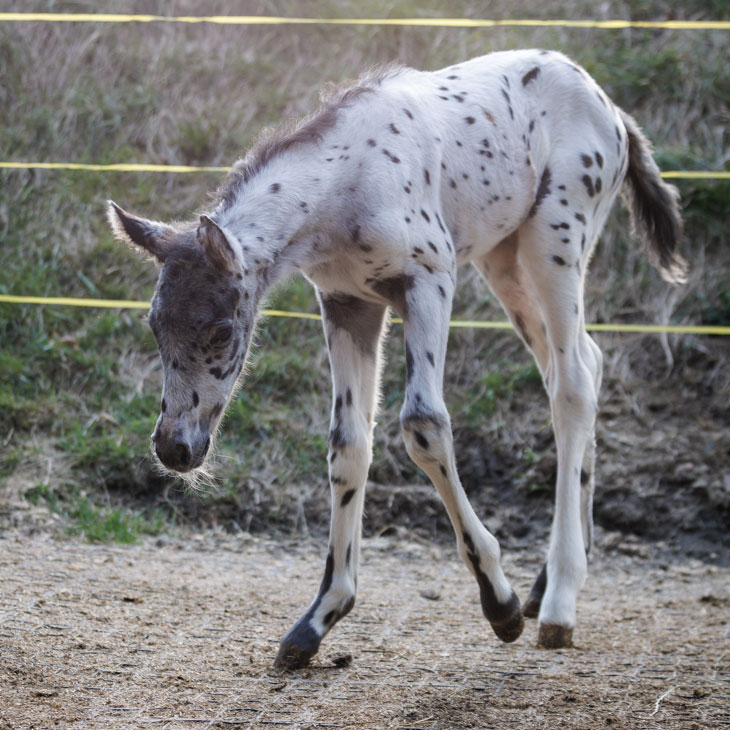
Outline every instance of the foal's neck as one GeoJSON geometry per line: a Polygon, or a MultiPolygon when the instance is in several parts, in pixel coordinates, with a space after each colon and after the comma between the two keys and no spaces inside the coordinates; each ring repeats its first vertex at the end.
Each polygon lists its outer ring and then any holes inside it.
{"type": "Polygon", "coordinates": [[[342,150],[332,149],[333,143],[324,142],[320,145],[290,151],[271,161],[250,180],[240,187],[233,201],[215,212],[217,222],[233,234],[241,246],[244,261],[248,270],[257,273],[261,281],[261,293],[290,274],[315,265],[327,257],[334,243],[342,189],[353,171],[345,171],[341,164],[336,175],[328,158],[340,156],[342,150]]]}

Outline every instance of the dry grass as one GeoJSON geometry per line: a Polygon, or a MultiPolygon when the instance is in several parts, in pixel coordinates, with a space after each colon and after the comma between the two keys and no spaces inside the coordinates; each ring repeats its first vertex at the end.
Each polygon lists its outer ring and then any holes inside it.
{"type": "MultiPolygon", "coordinates": [[[[393,60],[432,69],[491,50],[535,46],[561,49],[589,68],[617,103],[636,116],[655,143],[663,166],[721,168],[727,164],[729,83],[726,65],[726,34],[711,32],[624,31],[338,27],[37,24],[1,25],[0,158],[105,162],[130,161],[226,165],[236,159],[264,127],[312,111],[323,84],[355,78],[366,67],[393,60]]],[[[139,313],[124,313],[116,323],[94,313],[6,307],[1,330],[13,389],[3,392],[8,453],[26,459],[32,430],[41,430],[67,455],[79,483],[158,495],[160,480],[135,462],[143,457],[154,418],[159,377],[153,343],[139,313]],[[24,378],[35,383],[37,393],[22,396],[24,378]],[[101,443],[115,429],[121,440],[101,443]]],[[[148,298],[156,271],[113,243],[103,220],[103,200],[110,197],[152,217],[185,219],[220,181],[216,175],[107,175],[26,171],[1,173],[0,220],[7,254],[0,291],[148,298]]],[[[288,528],[327,510],[323,461],[328,414],[326,354],[318,325],[271,322],[263,326],[251,375],[219,440],[221,491],[212,501],[227,501],[240,524],[263,524],[283,511],[288,528]]],[[[637,242],[630,238],[625,210],[614,213],[594,261],[587,291],[587,317],[594,321],[725,321],[730,315],[730,262],[725,240],[725,186],[681,183],[687,218],[685,253],[692,267],[688,286],[669,289],[648,266],[637,242]]],[[[447,393],[461,450],[477,458],[484,442],[521,474],[546,446],[547,408],[528,356],[513,335],[461,330],[452,334],[447,369],[447,393]]],[[[522,0],[509,4],[413,2],[409,0],[360,4],[351,1],[222,3],[184,0],[151,9],[173,14],[253,14],[345,16],[663,17],[663,4],[641,0],[600,6],[584,1],[536,6],[522,0]]],[[[623,393],[625,408],[642,410],[642,388],[680,388],[686,371],[706,367],[707,373],[689,378],[708,398],[728,399],[722,343],[706,339],[667,337],[657,353],[654,338],[600,336],[607,353],[607,394],[623,393]],[[663,380],[673,361],[672,379],[663,380]]],[[[397,417],[402,390],[404,356],[395,327],[388,358],[373,477],[384,484],[421,481],[402,448],[397,417]]],[[[459,318],[503,318],[499,306],[472,271],[464,271],[454,313],[459,318]]],[[[312,311],[317,305],[305,286],[297,282],[274,297],[273,304],[312,311]]],[[[717,3],[694,0],[673,11],[687,17],[720,17],[717,3]]],[[[113,6],[78,2],[52,4],[55,11],[102,11],[113,6]]],[[[184,506],[191,518],[210,518],[211,503],[190,502],[184,506]]],[[[150,12],[149,3],[128,1],[113,4],[114,12],[150,12]]],[[[463,463],[467,484],[486,478],[463,463]]],[[[48,10],[47,2],[30,2],[22,10],[48,10]]],[[[53,489],[75,488],[65,476],[53,489]]]]}

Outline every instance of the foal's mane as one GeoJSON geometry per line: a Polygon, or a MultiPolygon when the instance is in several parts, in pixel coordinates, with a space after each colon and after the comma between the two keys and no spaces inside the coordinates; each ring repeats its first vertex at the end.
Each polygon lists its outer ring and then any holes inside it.
{"type": "Polygon", "coordinates": [[[242,186],[248,182],[273,159],[296,145],[321,142],[325,133],[334,127],[340,110],[349,106],[362,95],[373,91],[386,79],[397,75],[403,71],[405,67],[395,62],[373,68],[355,82],[339,86],[331,85],[322,92],[320,109],[313,114],[300,120],[292,120],[277,127],[265,129],[243,159],[238,160],[215,194],[215,202],[225,208],[230,207],[236,199],[242,186]]]}

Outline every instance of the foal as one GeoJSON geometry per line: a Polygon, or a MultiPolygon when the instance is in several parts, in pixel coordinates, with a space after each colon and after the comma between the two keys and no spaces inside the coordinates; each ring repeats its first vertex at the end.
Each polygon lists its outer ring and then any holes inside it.
{"type": "Polygon", "coordinates": [[[578,593],[584,582],[592,536],[594,429],[603,357],[584,327],[583,284],[590,255],[616,196],[623,187],[648,253],[666,281],[681,282],[686,266],[675,250],[682,230],[675,189],[662,182],[648,143],[632,118],[616,107],[584,70],[559,53],[533,50],[491,54],[432,73],[391,66],[328,98],[318,113],[303,123],[265,137],[237,164],[219,190],[213,208],[194,222],[170,225],[133,216],[110,201],[108,211],[115,234],[150,253],[161,267],[149,317],[165,373],[160,413],[152,438],[158,458],[172,472],[190,472],[201,466],[246,359],[259,305],[268,288],[298,270],[314,284],[320,304],[334,383],[328,458],[333,512],[322,586],[309,608],[282,639],[276,664],[287,669],[305,666],[317,651],[322,638],[355,604],[364,490],[371,458],[382,344],[389,306],[404,319],[407,377],[401,423],[408,454],[433,482],[453,523],[460,555],[478,583],[483,611],[500,640],[512,642],[523,632],[523,615],[539,617],[538,644],[547,648],[571,645],[578,593]],[[524,609],[502,571],[498,541],[481,524],[465,495],[456,470],[449,415],[442,394],[444,363],[457,267],[469,261],[482,273],[537,362],[550,400],[558,460],[555,510],[547,560],[524,609]]]}

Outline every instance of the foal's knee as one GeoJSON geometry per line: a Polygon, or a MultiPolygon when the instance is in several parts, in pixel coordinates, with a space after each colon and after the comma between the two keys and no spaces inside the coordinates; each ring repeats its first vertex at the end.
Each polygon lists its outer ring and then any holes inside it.
{"type": "Polygon", "coordinates": [[[401,413],[401,428],[407,452],[414,463],[425,470],[429,466],[437,462],[442,465],[447,462],[451,452],[452,438],[449,418],[447,411],[427,410],[420,408],[412,409],[405,407],[401,413]]]}

